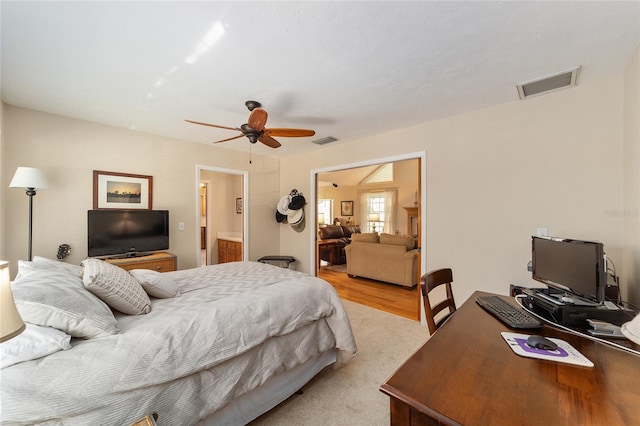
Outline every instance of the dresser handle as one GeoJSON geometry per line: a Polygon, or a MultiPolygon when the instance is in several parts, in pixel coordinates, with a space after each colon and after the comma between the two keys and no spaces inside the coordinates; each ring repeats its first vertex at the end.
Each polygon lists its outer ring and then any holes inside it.
{"type": "Polygon", "coordinates": [[[156,265],[156,270],[159,271],[161,270],[161,266],[159,264],[157,267],[156,265]]]}

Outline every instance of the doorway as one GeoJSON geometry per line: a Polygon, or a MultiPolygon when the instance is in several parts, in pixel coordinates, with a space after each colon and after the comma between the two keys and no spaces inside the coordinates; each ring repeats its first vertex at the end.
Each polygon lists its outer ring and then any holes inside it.
{"type": "Polygon", "coordinates": [[[240,261],[248,259],[248,215],[244,207],[248,202],[248,171],[237,170],[208,166],[196,165],[196,174],[197,195],[196,202],[196,224],[197,257],[197,266],[205,266],[219,263],[218,252],[220,241],[231,241],[238,242],[242,245],[240,261]]]}
{"type": "MultiPolygon", "coordinates": [[[[351,216],[345,219],[351,223],[361,224],[361,232],[369,232],[369,223],[358,223],[366,220],[367,215],[359,204],[360,196],[364,189],[353,188],[340,192],[340,183],[332,181],[333,176],[337,180],[341,174],[352,174],[359,175],[353,171],[358,171],[362,179],[385,164],[404,162],[411,163],[412,159],[417,170],[414,174],[413,182],[403,184],[409,186],[398,199],[394,214],[396,218],[389,227],[385,227],[385,232],[405,234],[417,237],[417,243],[421,250],[419,269],[419,274],[426,270],[426,199],[426,152],[419,152],[409,154],[377,159],[364,162],[340,165],[311,171],[312,202],[310,208],[314,224],[311,228],[312,240],[310,264],[315,265],[315,275],[318,276],[322,273],[327,281],[331,282],[331,277],[338,277],[333,271],[325,273],[319,266],[324,264],[318,261],[318,239],[317,235],[321,220],[330,224],[337,218],[341,224],[345,217],[342,205],[351,206],[350,202],[354,201],[351,216]],[[319,210],[327,208],[317,204],[320,199],[332,199],[333,212],[318,214],[319,210]],[[334,188],[329,192],[321,190],[322,185],[334,188]],[[325,216],[331,216],[330,221],[326,221],[325,216]]],[[[410,316],[420,319],[424,318],[421,295],[418,286],[411,293],[413,302],[409,302],[410,316]]],[[[378,286],[376,291],[388,288],[390,294],[397,290],[393,284],[378,286]]],[[[395,186],[392,182],[386,186],[395,186]]],[[[345,298],[350,300],[348,294],[345,298]]]]}

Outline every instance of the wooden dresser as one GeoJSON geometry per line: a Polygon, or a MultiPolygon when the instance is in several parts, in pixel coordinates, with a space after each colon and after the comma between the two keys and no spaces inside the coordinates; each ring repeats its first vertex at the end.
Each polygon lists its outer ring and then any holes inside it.
{"type": "Polygon", "coordinates": [[[175,271],[177,268],[177,257],[171,253],[165,252],[161,252],[145,256],[127,258],[113,259],[105,259],[106,262],[116,265],[126,270],[139,269],[148,269],[160,272],[166,272],[175,271]]]}

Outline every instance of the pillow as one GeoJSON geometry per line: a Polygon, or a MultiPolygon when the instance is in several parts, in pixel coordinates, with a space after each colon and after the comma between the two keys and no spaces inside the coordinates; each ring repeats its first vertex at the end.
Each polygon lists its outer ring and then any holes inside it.
{"type": "Polygon", "coordinates": [[[12,283],[12,290],[15,302],[22,319],[26,322],[42,326],[49,326],[60,330],[74,337],[83,338],[93,338],[111,335],[119,333],[116,320],[112,312],[107,305],[83,287],[82,279],[66,270],[49,264],[45,262],[34,262],[18,261],[19,277],[12,283]]]}
{"type": "Polygon", "coordinates": [[[61,350],[66,350],[71,348],[70,340],[71,336],[57,329],[49,327],[43,327],[36,325],[27,323],[24,331],[17,336],[0,344],[0,369],[22,362],[37,359],[61,350]]]}
{"type": "Polygon", "coordinates": [[[158,298],[172,298],[180,295],[179,287],[172,278],[163,273],[157,271],[146,269],[136,269],[128,271],[141,285],[148,295],[158,298]]]}
{"type": "Polygon", "coordinates": [[[82,266],[68,263],[58,260],[51,259],[35,255],[33,258],[33,262],[37,262],[44,263],[48,264],[54,267],[69,271],[69,272],[74,274],[78,276],[82,276],[83,270],[82,266]]]}
{"type": "Polygon", "coordinates": [[[409,251],[415,248],[415,239],[411,237],[398,235],[393,235],[384,233],[380,235],[380,243],[383,244],[406,246],[409,251]]]}
{"type": "Polygon", "coordinates": [[[352,237],[352,242],[361,242],[378,243],[378,236],[377,232],[374,232],[370,233],[360,233],[352,234],[351,239],[352,237]]]}
{"type": "Polygon", "coordinates": [[[145,314],[149,312],[151,303],[149,298],[142,287],[126,270],[114,265],[98,259],[85,259],[82,263],[84,267],[83,279],[84,287],[93,293],[114,309],[126,314],[134,315],[145,314]]]}
{"type": "MultiPolygon", "coordinates": [[[[83,269],[81,266],[67,263],[56,260],[46,258],[39,256],[34,256],[32,262],[22,261],[25,265],[27,264],[38,263],[40,269],[46,268],[52,270],[59,270],[68,272],[79,277],[83,276],[82,275],[83,269]]],[[[19,278],[21,272],[19,267],[19,269],[15,279],[19,278]]]]}

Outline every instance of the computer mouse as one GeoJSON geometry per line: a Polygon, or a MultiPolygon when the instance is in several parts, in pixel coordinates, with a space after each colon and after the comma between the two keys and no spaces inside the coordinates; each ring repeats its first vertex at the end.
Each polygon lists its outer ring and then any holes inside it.
{"type": "Polygon", "coordinates": [[[528,346],[538,349],[543,349],[552,351],[557,349],[557,344],[541,335],[530,335],[526,342],[528,346]]]}

